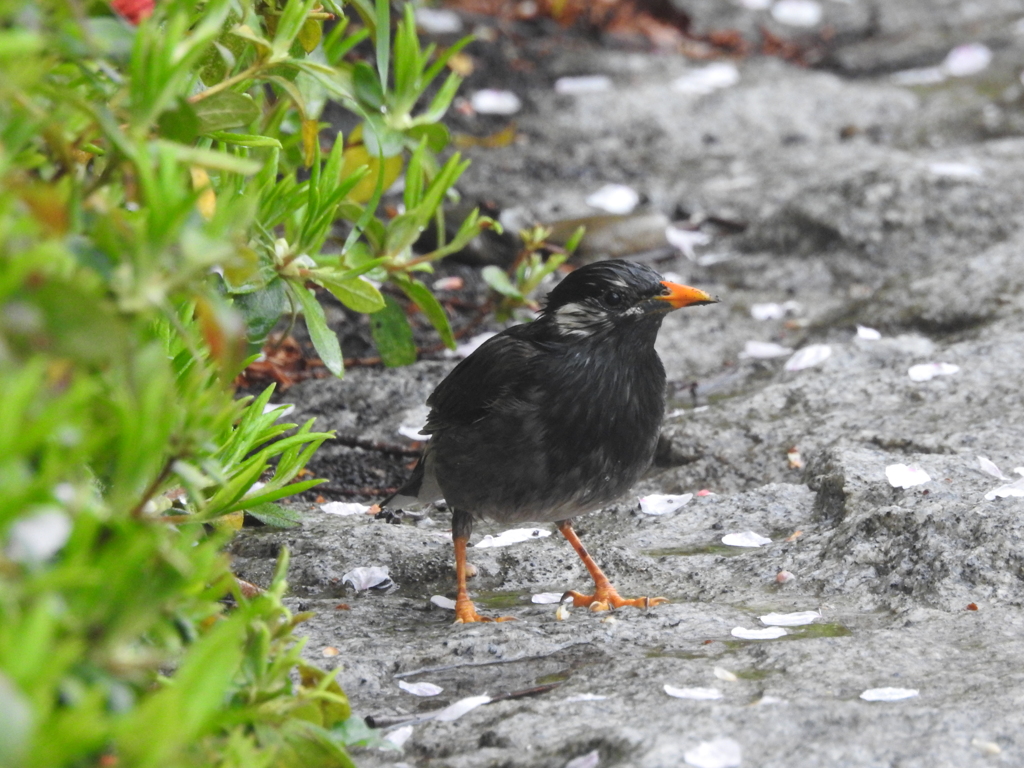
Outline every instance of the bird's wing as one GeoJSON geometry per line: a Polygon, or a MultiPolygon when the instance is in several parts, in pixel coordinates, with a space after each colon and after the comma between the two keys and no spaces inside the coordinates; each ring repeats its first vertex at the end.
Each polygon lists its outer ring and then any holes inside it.
{"type": "Polygon", "coordinates": [[[483,343],[481,347],[459,364],[438,386],[426,401],[431,410],[423,431],[429,434],[447,427],[474,423],[488,415],[496,402],[531,390],[537,367],[535,363],[539,349],[521,329],[530,326],[517,326],[483,343]]]}

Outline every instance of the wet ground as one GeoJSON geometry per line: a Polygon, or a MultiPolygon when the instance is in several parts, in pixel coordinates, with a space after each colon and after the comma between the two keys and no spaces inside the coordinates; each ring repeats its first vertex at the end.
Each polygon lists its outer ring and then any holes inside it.
{"type": "MultiPolygon", "coordinates": [[[[574,45],[553,49],[523,85],[518,141],[507,147],[467,149],[474,163],[460,185],[468,200],[492,200],[508,222],[550,221],[598,214],[584,198],[609,182],[629,185],[645,198],[637,212],[625,220],[604,220],[626,236],[589,242],[587,259],[642,243],[640,259],[721,296],[723,304],[670,314],[658,342],[670,378],[670,412],[655,468],[623,502],[578,521],[577,531],[624,595],[664,595],[672,601],[653,610],[556,616],[557,605],[530,602],[534,594],[587,588],[586,572],[558,533],[499,548],[470,548],[471,584],[481,609],[516,622],[453,626],[431,595],[453,595],[452,548],[447,513],[395,525],[365,515],[327,515],[311,503],[304,524],[288,531],[246,530],[234,544],[236,568],[245,579],[264,582],[282,545],[291,550],[294,607],[318,613],[307,625],[307,656],[333,669],[360,715],[371,716],[405,751],[363,750],[360,766],[1015,766],[1024,764],[1024,497],[985,495],[1020,476],[1013,469],[1024,466],[1024,7],[1018,2],[825,2],[823,22],[801,32],[740,4],[678,1],[706,29],[732,27],[753,35],[765,23],[777,34],[818,38],[826,25],[836,33],[812,69],[768,57],[735,60],[739,81],[704,93],[687,92],[672,84],[708,64],[680,56],[574,45]],[[939,67],[957,44],[985,42],[993,60],[974,75],[906,86],[908,69],[939,67]],[[735,638],[733,628],[764,629],[760,616],[797,611],[821,611],[814,621],[773,640],[735,638]],[[751,341],[795,349],[826,344],[830,355],[810,368],[785,370],[788,357],[743,356],[751,341]],[[394,585],[356,594],[342,577],[357,566],[387,566],[394,585]],[[611,89],[587,94],[555,94],[556,76],[607,74],[611,89]],[[695,494],[689,504],[653,517],[638,510],[637,497],[653,493],[695,494]],[[666,222],[706,235],[689,259],[663,242],[666,222]],[[447,723],[429,715],[467,696],[497,699],[447,723]],[[910,488],[894,487],[885,469],[900,463],[924,470],[930,479],[910,488]],[[729,738],[741,761],[723,756],[716,764],[693,752],[702,743],[729,738]],[[772,540],[757,549],[722,544],[722,536],[751,530],[772,540]],[[917,694],[895,701],[863,701],[866,689],[898,688],[917,694]],[[915,382],[911,366],[945,362],[958,370],[915,382]],[[720,698],[674,699],[663,687],[716,689],[720,698]],[[414,697],[398,683],[431,682],[445,689],[434,697],[414,697]],[[788,305],[788,313],[765,320],[762,304],[788,305]],[[984,455],[1010,479],[1001,480],[981,469],[984,455]],[[880,339],[861,338],[858,325],[880,331],[880,339]]],[[[400,482],[414,456],[397,427],[422,423],[422,401],[454,363],[435,359],[403,370],[351,369],[343,381],[304,381],[282,398],[346,438],[322,450],[312,469],[329,480],[326,496],[348,501],[400,482]]],[[[473,541],[501,530],[480,525],[473,541]]]]}

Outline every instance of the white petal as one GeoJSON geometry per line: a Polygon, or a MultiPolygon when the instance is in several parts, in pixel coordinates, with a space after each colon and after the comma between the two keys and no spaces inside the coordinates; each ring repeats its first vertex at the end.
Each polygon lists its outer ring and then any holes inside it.
{"type": "Polygon", "coordinates": [[[693,493],[689,493],[681,495],[670,495],[654,494],[639,498],[640,507],[641,511],[650,515],[662,515],[673,512],[689,503],[693,497],[693,493]]]}
{"type": "Polygon", "coordinates": [[[609,696],[586,693],[579,694],[568,697],[563,700],[566,703],[570,703],[594,701],[602,701],[608,699],[609,696]]]}
{"type": "Polygon", "coordinates": [[[882,338],[882,334],[878,330],[857,324],[857,337],[866,340],[879,340],[882,338]]]}
{"type": "Polygon", "coordinates": [[[869,701],[892,702],[915,697],[919,695],[918,689],[911,689],[887,687],[879,688],[865,690],[860,696],[861,700],[869,701]]]}
{"type": "Polygon", "coordinates": [[[760,621],[766,625],[783,627],[788,626],[799,626],[811,624],[822,617],[820,611],[801,611],[803,612],[781,613],[770,613],[759,617],[760,621]]]}
{"type": "Polygon", "coordinates": [[[985,494],[985,499],[992,502],[995,498],[1018,497],[1024,497],[1024,478],[1011,483],[1005,484],[994,489],[985,494]]]}
{"type": "Polygon", "coordinates": [[[772,16],[779,23],[791,26],[804,27],[813,27],[820,23],[823,13],[821,5],[814,0],[778,0],[771,9],[772,16]]]}
{"type": "Polygon", "coordinates": [[[427,682],[419,682],[411,683],[403,681],[399,681],[398,686],[403,690],[413,695],[421,697],[427,697],[436,696],[445,690],[440,686],[427,682]]]}
{"type": "Polygon", "coordinates": [[[684,759],[687,764],[696,768],[738,768],[741,764],[741,758],[742,754],[740,745],[735,740],[727,738],[720,738],[709,742],[703,742],[684,753],[684,759]]]}
{"type": "Polygon", "coordinates": [[[619,184],[607,184],[587,197],[585,201],[589,206],[603,210],[609,213],[622,215],[631,213],[639,203],[639,194],[630,187],[619,184]]]}
{"type": "Polygon", "coordinates": [[[497,335],[497,332],[486,332],[473,336],[462,343],[457,345],[454,350],[445,350],[444,356],[451,358],[463,358],[467,357],[478,349],[484,342],[497,335]]]}
{"type": "Polygon", "coordinates": [[[293,404],[284,403],[274,404],[269,403],[264,406],[263,411],[264,415],[275,411],[279,411],[276,416],[277,420],[285,416],[294,411],[296,406],[293,404]]]}
{"type": "Polygon", "coordinates": [[[893,74],[890,79],[895,85],[909,86],[932,85],[940,83],[946,80],[948,74],[940,67],[926,67],[904,70],[900,71],[893,74]]]}
{"type": "Polygon", "coordinates": [[[551,531],[542,529],[528,528],[530,529],[511,529],[501,533],[496,536],[486,535],[478,543],[474,545],[477,548],[500,547],[507,546],[525,541],[546,537],[551,535],[551,531]]]}
{"type": "MultiPolygon", "coordinates": [[[[709,244],[712,239],[710,235],[696,230],[690,230],[670,225],[666,227],[665,234],[668,243],[679,250],[691,260],[696,259],[695,247],[709,244]]],[[[667,276],[665,279],[672,281],[667,276]]]]}
{"type": "Polygon", "coordinates": [[[58,509],[47,509],[15,521],[9,529],[6,553],[11,560],[21,563],[37,563],[47,560],[58,552],[67,543],[74,525],[68,514],[58,509]]]}
{"type": "Polygon", "coordinates": [[[739,678],[736,674],[722,667],[717,666],[713,668],[713,673],[716,678],[726,682],[737,682],[739,678]]]}
{"type": "Polygon", "coordinates": [[[1009,480],[1008,476],[1005,476],[996,464],[987,458],[979,455],[977,457],[982,471],[992,476],[1002,480],[1009,480]]]}
{"type": "Polygon", "coordinates": [[[788,631],[782,627],[774,626],[761,629],[749,629],[741,627],[736,627],[731,630],[731,635],[736,638],[750,640],[756,640],[775,639],[783,636],[788,635],[788,631]]]}
{"type": "Polygon", "coordinates": [[[421,428],[414,425],[403,425],[398,428],[397,432],[404,437],[416,441],[426,441],[430,439],[430,435],[420,431],[421,428]]]}
{"type": "Polygon", "coordinates": [[[600,751],[596,749],[579,757],[572,759],[566,763],[565,768],[597,768],[600,763],[600,751]]]}
{"type": "Polygon", "coordinates": [[[831,356],[832,352],[830,345],[818,344],[813,344],[802,348],[795,353],[785,364],[785,370],[790,371],[798,371],[815,366],[822,362],[831,356]]]}
{"type": "Polygon", "coordinates": [[[545,593],[540,593],[532,595],[531,602],[535,604],[556,604],[560,602],[564,593],[550,592],[545,593]]]}
{"type": "Polygon", "coordinates": [[[436,714],[433,719],[442,722],[450,722],[456,720],[476,708],[490,702],[492,698],[483,694],[479,696],[467,697],[456,702],[436,714]]]}
{"type": "Polygon", "coordinates": [[[675,698],[697,700],[716,700],[724,698],[722,693],[715,688],[693,687],[681,688],[665,684],[663,687],[666,694],[675,698]]]}
{"type": "Polygon", "coordinates": [[[463,30],[463,22],[460,16],[453,11],[445,9],[436,9],[417,5],[415,9],[415,18],[417,26],[425,33],[434,35],[457,34],[463,30]]]}
{"type": "Polygon", "coordinates": [[[771,543],[771,539],[751,531],[746,532],[727,534],[721,538],[722,543],[729,546],[753,548],[759,547],[771,543]]]}
{"type": "Polygon", "coordinates": [[[402,748],[404,745],[413,734],[413,725],[405,725],[387,733],[383,738],[398,748],[402,748]]]}
{"type": "Polygon", "coordinates": [[[522,103],[519,97],[514,93],[509,91],[490,89],[483,89],[474,93],[470,99],[470,103],[474,111],[480,114],[509,115],[517,113],[522,107],[522,103]]]}
{"type": "Polygon", "coordinates": [[[346,502],[332,501],[320,505],[321,510],[328,514],[344,516],[362,514],[367,513],[370,508],[369,505],[354,502],[348,503],[346,502]]]}
{"type": "Polygon", "coordinates": [[[748,9],[755,10],[767,10],[771,5],[773,0],[740,0],[741,5],[748,9]]]}
{"type": "Polygon", "coordinates": [[[743,358],[762,359],[768,359],[790,355],[793,349],[771,342],[751,341],[747,341],[739,357],[743,358]]]}
{"type": "Polygon", "coordinates": [[[386,585],[386,582],[390,582],[389,569],[385,566],[367,566],[355,568],[342,576],[342,583],[349,583],[358,591],[366,590],[373,587],[386,585]]]}
{"type": "Polygon", "coordinates": [[[442,609],[455,611],[456,606],[455,601],[445,596],[439,595],[435,595],[430,598],[430,602],[434,605],[442,609]]]}
{"type": "Polygon", "coordinates": [[[981,168],[976,165],[956,162],[933,162],[928,165],[928,169],[931,174],[942,177],[962,179],[972,179],[982,177],[983,173],[981,168]]]}
{"type": "Polygon", "coordinates": [[[927,381],[937,376],[951,375],[959,372],[960,368],[958,365],[945,363],[926,363],[912,366],[908,370],[908,375],[912,381],[919,382],[927,381]]]}
{"type": "Polygon", "coordinates": [[[750,313],[752,318],[760,321],[781,319],[785,317],[786,311],[782,304],[773,302],[769,303],[756,303],[750,306],[750,313]]]}
{"type": "Polygon", "coordinates": [[[902,464],[894,464],[886,467],[885,472],[887,479],[892,486],[905,489],[926,483],[932,480],[926,471],[919,467],[902,464]]]}
{"type": "Polygon", "coordinates": [[[433,291],[454,291],[461,290],[464,286],[465,282],[462,277],[453,275],[440,278],[435,281],[432,285],[433,291]]]}
{"type": "Polygon", "coordinates": [[[777,583],[784,584],[794,580],[796,577],[794,574],[786,570],[782,570],[777,573],[776,578],[777,583]]]}
{"type": "Polygon", "coordinates": [[[698,95],[706,95],[716,90],[732,86],[739,82],[740,75],[738,70],[734,64],[725,62],[711,64],[704,67],[690,70],[672,82],[670,87],[674,91],[687,94],[698,95]]]}
{"type": "Polygon", "coordinates": [[[608,76],[602,75],[563,77],[556,79],[554,86],[555,92],[559,94],[570,94],[574,95],[594,93],[612,90],[612,81],[608,76]]]}
{"type": "Polygon", "coordinates": [[[947,54],[942,66],[949,75],[959,77],[974,75],[986,69],[990,64],[993,57],[991,50],[982,43],[971,43],[956,47],[947,54]]]}

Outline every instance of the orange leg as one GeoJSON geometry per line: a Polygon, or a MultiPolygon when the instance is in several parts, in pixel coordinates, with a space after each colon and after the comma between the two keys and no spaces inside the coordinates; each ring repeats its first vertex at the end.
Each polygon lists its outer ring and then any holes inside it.
{"type": "Polygon", "coordinates": [[[491,622],[513,621],[515,617],[502,617],[495,619],[482,616],[478,614],[468,594],[466,583],[466,548],[468,541],[468,536],[453,536],[455,551],[456,573],[457,582],[456,615],[455,623],[491,622]]]}
{"type": "Polygon", "coordinates": [[[648,598],[644,597],[629,599],[620,596],[585,548],[573,529],[569,520],[556,523],[560,531],[580,557],[595,583],[595,594],[586,595],[570,590],[564,594],[572,596],[574,605],[578,607],[589,607],[591,611],[603,611],[628,605],[645,609],[668,602],[667,598],[661,597],[648,598]]]}

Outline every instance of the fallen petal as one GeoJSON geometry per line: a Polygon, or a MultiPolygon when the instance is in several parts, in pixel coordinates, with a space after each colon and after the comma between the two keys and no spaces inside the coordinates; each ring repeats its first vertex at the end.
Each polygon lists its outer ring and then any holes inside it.
{"type": "Polygon", "coordinates": [[[663,687],[666,694],[675,698],[695,700],[716,700],[724,698],[722,693],[715,688],[693,687],[681,688],[665,684],[663,687]]]}
{"type": "Polygon", "coordinates": [[[556,604],[560,602],[564,593],[550,592],[542,593],[534,594],[531,599],[531,602],[535,604],[556,604]]]}
{"type": "Polygon", "coordinates": [[[698,746],[686,751],[683,758],[687,764],[696,768],[736,768],[741,765],[741,747],[735,740],[727,738],[722,738],[707,742],[701,742],[698,746]]]}
{"type": "Polygon", "coordinates": [[[947,74],[942,67],[927,67],[904,70],[900,71],[893,74],[890,79],[895,85],[910,86],[915,86],[932,85],[940,83],[946,80],[947,74]]]}
{"type": "Polygon", "coordinates": [[[800,27],[813,27],[820,23],[823,13],[821,5],[814,0],[780,0],[772,6],[771,14],[774,19],[781,24],[800,27]]]}
{"type": "Polygon", "coordinates": [[[461,717],[476,708],[490,702],[492,698],[483,694],[479,696],[467,697],[456,702],[436,714],[433,719],[440,722],[451,722],[461,717]]]}
{"type": "Polygon", "coordinates": [[[480,114],[503,115],[511,115],[517,113],[522,107],[522,102],[516,94],[510,91],[491,89],[483,89],[474,93],[470,99],[470,103],[474,111],[480,114]]]}
{"type": "Polygon", "coordinates": [[[463,22],[461,18],[456,12],[446,9],[436,9],[417,5],[415,9],[415,18],[417,26],[425,33],[434,35],[459,34],[463,29],[463,22]]]}
{"type": "Polygon", "coordinates": [[[987,458],[979,455],[977,457],[982,471],[992,476],[1002,480],[1009,480],[1008,476],[1005,476],[996,464],[987,458]]]}
{"type": "Polygon", "coordinates": [[[592,207],[604,210],[610,213],[624,215],[632,212],[639,202],[639,194],[630,187],[619,184],[607,184],[587,197],[585,202],[592,207]]]}
{"type": "Polygon", "coordinates": [[[821,618],[821,613],[818,611],[801,611],[803,612],[780,613],[770,613],[759,617],[759,620],[767,626],[777,626],[779,627],[808,625],[821,618]]]}
{"type": "Polygon", "coordinates": [[[419,682],[411,683],[403,681],[399,681],[398,686],[403,690],[413,695],[421,697],[427,697],[436,696],[445,690],[440,686],[427,682],[419,682]]]}
{"type": "Polygon", "coordinates": [[[929,482],[931,479],[927,472],[921,468],[916,466],[908,466],[904,464],[894,464],[886,467],[885,472],[887,478],[890,484],[894,487],[906,489],[929,482]]]}
{"type": "Polygon", "coordinates": [[[746,532],[727,534],[721,538],[722,543],[728,546],[755,548],[771,543],[771,539],[751,531],[746,532]]]}
{"type": "Polygon", "coordinates": [[[726,682],[737,682],[739,678],[736,674],[722,667],[717,666],[713,668],[713,673],[716,678],[726,682]]]}
{"type": "Polygon", "coordinates": [[[760,321],[781,319],[785,317],[786,311],[782,304],[773,302],[771,303],[756,303],[750,306],[750,313],[752,318],[760,321]]]}
{"type": "Polygon", "coordinates": [[[886,702],[897,701],[910,698],[917,697],[920,692],[916,689],[912,689],[888,687],[878,688],[865,690],[860,696],[861,700],[869,701],[886,702]]]}
{"type": "Polygon", "coordinates": [[[413,725],[405,725],[387,733],[383,738],[398,748],[402,748],[404,745],[413,734],[413,725]]]}
{"type": "Polygon", "coordinates": [[[744,349],[738,356],[742,358],[761,359],[769,359],[789,355],[793,352],[791,348],[771,342],[751,341],[745,343],[744,349]]]}
{"type": "Polygon", "coordinates": [[[980,178],[983,174],[981,168],[972,164],[953,162],[933,162],[928,165],[929,172],[937,176],[951,178],[965,179],[980,178]]]}
{"type": "Polygon", "coordinates": [[[681,228],[674,226],[668,226],[665,231],[666,240],[671,245],[679,250],[690,260],[694,260],[696,257],[695,247],[709,244],[712,239],[710,236],[697,230],[690,230],[681,228]]]}
{"type": "Polygon", "coordinates": [[[813,344],[802,348],[795,353],[785,364],[785,370],[790,371],[798,371],[815,366],[822,362],[831,356],[832,352],[830,345],[818,344],[813,344]]]}
{"type": "Polygon", "coordinates": [[[960,368],[958,365],[945,363],[926,363],[912,366],[908,370],[908,375],[912,381],[919,382],[927,381],[937,376],[951,375],[959,372],[960,368]]]}
{"type": "Polygon", "coordinates": [[[739,82],[740,76],[739,72],[735,65],[727,62],[720,62],[711,64],[702,68],[692,69],[672,82],[670,88],[676,92],[694,95],[705,95],[720,89],[732,86],[739,82]]]}
{"type": "Polygon", "coordinates": [[[296,406],[294,404],[282,403],[275,404],[267,403],[263,409],[263,414],[271,413],[276,411],[276,418],[281,419],[293,411],[294,411],[296,406]]]}
{"type": "Polygon", "coordinates": [[[596,768],[600,763],[600,751],[596,749],[579,757],[572,759],[566,763],[565,768],[596,768]]]}
{"type": "Polygon", "coordinates": [[[974,75],[986,69],[991,63],[993,55],[988,47],[980,43],[971,43],[955,47],[948,53],[942,65],[945,72],[954,77],[962,77],[974,75]]]}
{"type": "Polygon", "coordinates": [[[609,696],[586,693],[570,696],[563,700],[566,703],[570,703],[594,701],[601,701],[606,700],[609,696]]]}
{"type": "Polygon", "coordinates": [[[388,566],[369,566],[367,567],[357,567],[342,576],[342,582],[351,584],[356,591],[361,591],[376,587],[390,586],[391,582],[388,566]]]}
{"type": "Polygon", "coordinates": [[[772,626],[761,629],[749,629],[741,627],[736,627],[731,630],[731,635],[736,638],[750,640],[759,640],[774,639],[788,635],[788,631],[782,627],[776,626],[772,626]]]}
{"type": "Polygon", "coordinates": [[[496,332],[486,332],[474,336],[462,343],[457,345],[454,350],[445,350],[444,356],[451,358],[463,358],[467,357],[475,351],[485,342],[497,334],[496,332]]]}
{"type": "Polygon", "coordinates": [[[362,514],[366,514],[370,508],[369,505],[352,502],[343,502],[334,501],[319,505],[322,511],[329,514],[344,516],[362,514]]]}
{"type": "Polygon", "coordinates": [[[455,611],[456,606],[455,601],[445,596],[439,595],[435,595],[430,598],[430,602],[434,605],[442,609],[455,611]]]}
{"type": "Polygon", "coordinates": [[[62,549],[70,537],[73,525],[71,518],[64,511],[57,509],[48,509],[17,520],[9,528],[6,550],[7,556],[12,560],[19,563],[39,563],[47,560],[62,549]]]}
{"type": "Polygon", "coordinates": [[[878,330],[857,324],[857,337],[866,340],[879,340],[882,338],[882,334],[878,330]]]}
{"type": "Polygon", "coordinates": [[[485,535],[478,543],[474,545],[477,548],[500,547],[512,545],[520,542],[542,538],[551,535],[551,531],[542,529],[527,529],[511,529],[503,532],[495,536],[485,535]]]}
{"type": "Polygon", "coordinates": [[[984,498],[989,501],[999,498],[1014,497],[1024,497],[1024,477],[1022,479],[1000,486],[985,494],[984,498]]]}
{"type": "Polygon", "coordinates": [[[448,276],[440,278],[433,283],[432,288],[436,291],[456,291],[461,290],[464,286],[464,279],[459,276],[448,276]]]}
{"type": "Polygon", "coordinates": [[[639,499],[641,512],[651,515],[662,515],[673,512],[687,504],[693,497],[692,493],[680,495],[669,495],[653,494],[639,499]]]}
{"type": "Polygon", "coordinates": [[[794,574],[786,570],[782,570],[777,573],[776,578],[777,583],[784,584],[794,580],[796,577],[794,574]]]}
{"type": "Polygon", "coordinates": [[[590,76],[560,77],[555,82],[554,87],[555,93],[575,95],[603,92],[612,89],[612,80],[606,75],[592,75],[590,76]]]}

